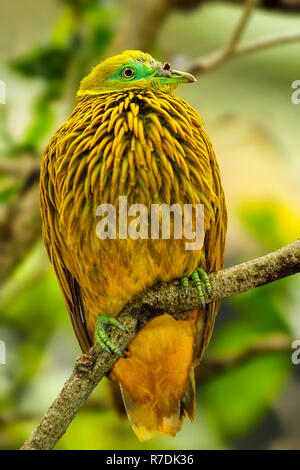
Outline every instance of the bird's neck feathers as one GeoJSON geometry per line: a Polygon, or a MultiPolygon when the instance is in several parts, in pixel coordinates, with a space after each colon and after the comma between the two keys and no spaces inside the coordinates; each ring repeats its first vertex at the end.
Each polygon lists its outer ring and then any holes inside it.
{"type": "Polygon", "coordinates": [[[105,98],[110,96],[114,94],[122,94],[125,98],[125,95],[130,96],[132,93],[137,94],[143,94],[148,92],[157,93],[155,92],[162,93],[171,95],[174,93],[178,86],[177,84],[166,84],[162,86],[158,80],[153,79],[150,87],[148,81],[145,86],[120,88],[112,89],[96,89],[83,90],[79,89],[76,96],[79,101],[83,97],[88,97],[97,96],[105,98]]]}

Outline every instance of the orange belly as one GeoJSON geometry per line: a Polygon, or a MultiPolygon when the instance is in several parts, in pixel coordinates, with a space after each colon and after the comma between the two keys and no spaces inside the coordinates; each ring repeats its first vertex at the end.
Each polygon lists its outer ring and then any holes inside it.
{"type": "Polygon", "coordinates": [[[165,314],[153,319],[142,329],[129,346],[129,357],[125,359],[119,359],[115,364],[111,373],[112,378],[117,379],[120,383],[127,412],[133,429],[141,441],[150,438],[153,433],[160,432],[174,436],[181,427],[183,417],[187,414],[193,420],[194,412],[194,383],[193,366],[194,348],[197,329],[199,332],[198,317],[198,310],[194,310],[188,316],[187,320],[176,320],[169,315],[165,314]]]}

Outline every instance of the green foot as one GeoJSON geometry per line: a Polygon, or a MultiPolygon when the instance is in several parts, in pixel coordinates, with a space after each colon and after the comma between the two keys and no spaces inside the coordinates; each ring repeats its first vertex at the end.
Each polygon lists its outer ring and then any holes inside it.
{"type": "MultiPolygon", "coordinates": [[[[203,283],[208,296],[210,297],[211,295],[211,287],[209,279],[206,273],[203,269],[199,268],[194,271],[190,277],[193,281],[197,289],[201,304],[204,309],[206,308],[205,298],[204,294],[204,290],[202,284],[203,283]]],[[[185,273],[181,279],[185,294],[187,295],[189,290],[189,278],[187,274],[185,273]]]]}
{"type": "Polygon", "coordinates": [[[95,331],[95,336],[96,340],[102,349],[110,353],[114,353],[124,358],[127,358],[120,349],[120,348],[114,345],[109,338],[106,332],[106,327],[109,325],[113,325],[122,331],[126,331],[123,325],[117,320],[113,317],[109,315],[104,315],[100,314],[96,320],[95,331]]]}

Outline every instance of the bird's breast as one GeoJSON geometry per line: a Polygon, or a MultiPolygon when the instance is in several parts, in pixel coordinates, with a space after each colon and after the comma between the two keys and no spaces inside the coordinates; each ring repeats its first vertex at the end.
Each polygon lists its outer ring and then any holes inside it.
{"type": "MultiPolygon", "coordinates": [[[[204,204],[207,217],[204,221],[204,232],[208,229],[212,218],[211,202],[215,197],[213,189],[211,168],[207,145],[201,134],[202,122],[195,110],[182,100],[166,93],[143,90],[127,91],[82,98],[72,114],[53,142],[49,170],[49,182],[58,212],[57,224],[68,248],[64,257],[81,280],[87,301],[98,314],[100,308],[110,308],[110,313],[118,312],[121,304],[126,303],[132,296],[160,279],[166,281],[181,276],[186,269],[193,271],[203,256],[202,250],[185,250],[185,240],[173,239],[175,225],[171,222],[171,239],[154,239],[128,235],[129,225],[139,215],[131,207],[139,205],[148,211],[147,230],[149,236],[152,227],[151,210],[153,205],[165,204],[169,207],[176,204],[183,208],[185,204],[196,205],[204,204]],[[99,222],[108,214],[104,207],[112,209],[112,221],[116,223],[115,237],[99,237],[99,222]],[[120,210],[120,197],[127,201],[127,225],[124,229],[128,236],[120,239],[120,220],[124,215],[120,210]]],[[[132,232],[138,233],[138,223],[132,232]]],[[[159,226],[160,230],[162,222],[160,217],[159,226]]]]}

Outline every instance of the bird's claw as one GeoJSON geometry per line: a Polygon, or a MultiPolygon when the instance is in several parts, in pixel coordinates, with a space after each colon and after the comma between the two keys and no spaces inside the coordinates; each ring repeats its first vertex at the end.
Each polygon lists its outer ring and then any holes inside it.
{"type": "Polygon", "coordinates": [[[107,335],[106,328],[108,325],[112,325],[125,332],[127,331],[125,327],[117,320],[113,317],[108,315],[104,315],[100,314],[96,320],[95,331],[95,338],[98,343],[102,349],[112,354],[112,353],[117,354],[123,358],[127,358],[118,346],[114,345],[107,335]]]}
{"type": "MultiPolygon", "coordinates": [[[[210,282],[206,272],[203,269],[199,268],[194,271],[190,277],[193,281],[197,289],[199,297],[201,304],[204,309],[206,308],[206,305],[204,293],[204,288],[205,288],[206,291],[209,298],[212,294],[210,282]],[[203,289],[202,282],[204,285],[203,289]]],[[[189,276],[185,273],[182,277],[181,279],[185,294],[187,295],[189,290],[189,276]]]]}

